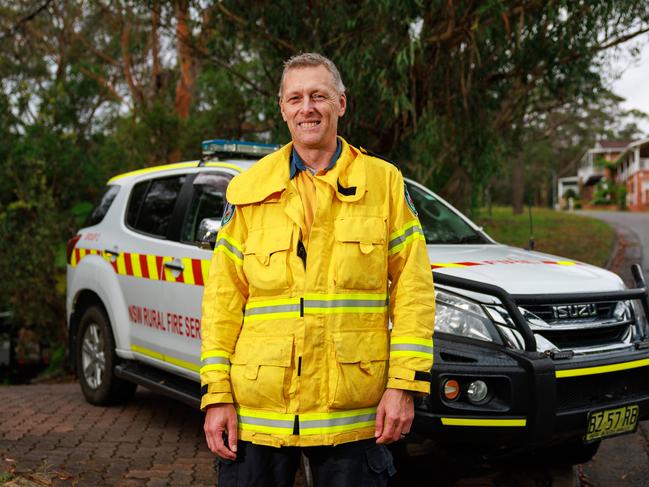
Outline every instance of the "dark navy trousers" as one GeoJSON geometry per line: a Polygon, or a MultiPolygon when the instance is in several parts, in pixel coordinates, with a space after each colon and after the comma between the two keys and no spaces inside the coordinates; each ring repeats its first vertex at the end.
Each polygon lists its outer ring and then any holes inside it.
{"type": "Polygon", "coordinates": [[[292,487],[300,461],[302,452],[308,458],[312,473],[315,487],[387,487],[389,477],[396,473],[392,455],[385,445],[376,445],[374,438],[335,446],[295,447],[286,447],[278,448],[253,444],[245,441],[238,441],[237,461],[217,459],[218,487],[292,487]]]}

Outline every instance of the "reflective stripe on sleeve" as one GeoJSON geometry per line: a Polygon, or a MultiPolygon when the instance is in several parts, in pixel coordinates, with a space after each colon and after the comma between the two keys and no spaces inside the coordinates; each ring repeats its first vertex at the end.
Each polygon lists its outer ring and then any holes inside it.
{"type": "Polygon", "coordinates": [[[243,262],[243,255],[242,246],[232,238],[225,235],[219,235],[218,239],[215,244],[214,252],[222,252],[228,257],[236,263],[242,266],[243,262]]]}
{"type": "Polygon", "coordinates": [[[431,339],[425,339],[417,337],[391,337],[390,352],[390,357],[416,357],[428,359],[433,359],[433,343],[431,339]]]}
{"type": "Polygon", "coordinates": [[[388,246],[388,254],[391,255],[398,252],[411,242],[418,239],[425,241],[425,238],[418,220],[412,220],[406,224],[400,229],[390,235],[388,246]]]}
{"type": "Polygon", "coordinates": [[[201,373],[210,371],[215,370],[219,370],[227,372],[230,370],[230,362],[228,353],[224,351],[209,351],[211,352],[206,352],[201,355],[201,364],[202,366],[200,370],[201,373]]]}

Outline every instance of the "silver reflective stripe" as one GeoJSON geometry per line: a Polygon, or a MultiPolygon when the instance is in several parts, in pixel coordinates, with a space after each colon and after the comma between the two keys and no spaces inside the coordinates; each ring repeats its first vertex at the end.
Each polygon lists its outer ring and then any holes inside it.
{"type": "Polygon", "coordinates": [[[415,351],[427,353],[433,353],[433,347],[429,346],[413,344],[393,344],[389,347],[391,351],[415,351]]]}
{"type": "Polygon", "coordinates": [[[275,305],[258,307],[245,310],[245,315],[248,316],[263,314],[265,314],[291,312],[295,311],[296,312],[300,311],[300,304],[284,304],[282,305],[275,305]]]}
{"type": "Polygon", "coordinates": [[[421,229],[417,224],[405,230],[403,234],[395,238],[389,242],[388,249],[390,249],[404,242],[408,236],[414,233],[421,233],[421,229]]]}
{"type": "Polygon", "coordinates": [[[375,420],[376,416],[376,413],[369,413],[355,416],[328,419],[312,420],[300,420],[300,429],[317,428],[332,427],[334,426],[347,425],[364,422],[375,420]]]}
{"type": "Polygon", "coordinates": [[[243,253],[226,240],[222,238],[216,242],[215,247],[222,246],[226,247],[229,251],[239,258],[243,260],[243,253]]]}
{"type": "Polygon", "coordinates": [[[293,424],[294,424],[292,420],[277,420],[262,418],[258,418],[247,416],[239,416],[240,422],[251,425],[272,427],[283,428],[293,428],[293,424]]]}
{"type": "Polygon", "coordinates": [[[388,299],[370,300],[335,299],[337,300],[305,300],[304,302],[305,308],[311,307],[316,308],[325,308],[348,307],[380,307],[387,306],[388,302],[388,299]]]}
{"type": "Polygon", "coordinates": [[[230,365],[230,362],[228,358],[224,357],[210,357],[206,358],[201,361],[202,365],[220,364],[229,365],[230,365]]]}

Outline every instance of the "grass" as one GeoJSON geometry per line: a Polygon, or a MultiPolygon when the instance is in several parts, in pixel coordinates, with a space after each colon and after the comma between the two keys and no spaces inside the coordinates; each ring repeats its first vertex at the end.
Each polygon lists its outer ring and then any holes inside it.
{"type": "MultiPolygon", "coordinates": [[[[595,219],[571,213],[554,211],[549,208],[532,208],[533,232],[535,243],[535,250],[604,267],[614,246],[615,234],[612,228],[607,224],[595,219]]],[[[521,215],[513,215],[511,207],[493,207],[490,216],[486,209],[482,209],[474,220],[479,225],[493,238],[501,243],[528,249],[530,232],[530,226],[528,209],[521,215]]]]}

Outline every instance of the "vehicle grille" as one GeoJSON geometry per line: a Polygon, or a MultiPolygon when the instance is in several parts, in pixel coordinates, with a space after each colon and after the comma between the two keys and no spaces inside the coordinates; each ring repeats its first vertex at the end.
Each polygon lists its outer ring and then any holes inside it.
{"type": "Polygon", "coordinates": [[[530,326],[536,335],[541,335],[560,350],[572,350],[579,354],[580,348],[586,353],[591,353],[603,349],[631,343],[633,320],[630,309],[625,316],[617,317],[613,314],[619,301],[606,301],[589,304],[588,316],[572,316],[568,318],[559,318],[555,309],[556,304],[550,303],[524,305],[524,309],[545,322],[548,326],[538,326],[530,321],[530,326]]]}
{"type": "Polygon", "coordinates": [[[552,330],[537,332],[552,343],[558,348],[562,350],[568,350],[578,348],[604,346],[613,344],[622,343],[630,325],[617,325],[608,327],[594,328],[588,328],[576,330],[552,330]]]}
{"type": "MultiPolygon", "coordinates": [[[[525,309],[529,311],[548,323],[558,322],[559,323],[563,321],[555,316],[555,314],[553,310],[554,304],[532,304],[528,305],[524,305],[525,309]]],[[[613,316],[613,312],[617,303],[616,301],[604,302],[594,303],[596,307],[597,312],[596,316],[580,318],[576,318],[577,321],[598,321],[611,319],[613,316]]]]}
{"type": "Polygon", "coordinates": [[[616,372],[585,376],[557,379],[557,410],[562,411],[584,408],[599,407],[608,404],[623,401],[631,402],[649,397],[649,366],[616,372]]]}

